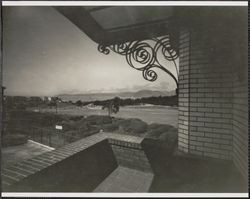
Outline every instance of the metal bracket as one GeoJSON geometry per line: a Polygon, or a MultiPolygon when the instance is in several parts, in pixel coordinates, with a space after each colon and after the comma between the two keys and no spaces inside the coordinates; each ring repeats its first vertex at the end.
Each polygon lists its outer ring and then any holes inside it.
{"type": "Polygon", "coordinates": [[[158,76],[154,69],[158,68],[162,70],[172,77],[176,84],[178,90],[178,70],[177,65],[175,61],[178,57],[178,53],[171,47],[170,43],[170,39],[168,35],[167,36],[145,40],[134,41],[118,44],[107,46],[100,44],[97,50],[106,55],[110,53],[110,50],[121,55],[125,56],[128,64],[133,68],[142,72],[144,79],[151,81],[155,81],[158,76]],[[177,78],[165,67],[161,64],[159,58],[160,54],[167,60],[173,62],[176,70],[177,78]]]}

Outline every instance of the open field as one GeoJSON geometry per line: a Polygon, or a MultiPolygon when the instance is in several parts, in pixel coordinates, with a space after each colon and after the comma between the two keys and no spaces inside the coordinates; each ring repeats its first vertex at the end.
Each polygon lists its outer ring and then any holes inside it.
{"type": "MultiPolygon", "coordinates": [[[[129,106],[125,107],[120,107],[120,111],[116,114],[111,115],[118,118],[138,118],[148,123],[148,124],[153,123],[165,124],[169,124],[174,126],[177,127],[178,123],[178,109],[175,107],[154,106],[150,107],[134,106],[129,106]]],[[[107,115],[107,111],[100,108],[99,107],[95,108],[82,107],[72,106],[67,106],[63,107],[58,107],[57,112],[59,114],[80,115],[107,115]]],[[[56,110],[53,106],[53,108],[46,108],[40,109],[40,112],[56,112],[56,110]]]]}

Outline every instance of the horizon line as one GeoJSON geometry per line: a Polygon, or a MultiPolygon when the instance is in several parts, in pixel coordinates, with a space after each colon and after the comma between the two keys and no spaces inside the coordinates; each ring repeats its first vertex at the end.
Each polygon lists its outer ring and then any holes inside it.
{"type": "Polygon", "coordinates": [[[21,94],[9,93],[4,94],[4,96],[15,96],[32,97],[37,97],[52,96],[69,95],[79,95],[96,94],[105,94],[122,93],[130,92],[134,93],[132,92],[147,91],[152,91],[167,92],[171,92],[175,91],[175,89],[169,90],[153,89],[139,89],[141,90],[136,90],[120,91],[115,91],[111,92],[113,91],[103,92],[95,92],[97,91],[91,92],[92,91],[88,92],[76,93],[64,92],[57,94],[40,94],[36,95],[28,94],[21,94]]]}

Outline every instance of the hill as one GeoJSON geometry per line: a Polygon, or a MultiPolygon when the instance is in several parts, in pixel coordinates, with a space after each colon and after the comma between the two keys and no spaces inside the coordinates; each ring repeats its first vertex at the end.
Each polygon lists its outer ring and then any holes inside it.
{"type": "Polygon", "coordinates": [[[122,99],[129,98],[133,99],[140,98],[152,97],[167,96],[171,96],[175,95],[175,91],[165,91],[147,90],[139,90],[141,91],[131,92],[124,92],[104,93],[97,93],[77,94],[61,94],[57,96],[64,101],[70,101],[75,102],[79,100],[83,102],[95,101],[97,100],[101,101],[102,100],[106,100],[111,99],[115,97],[118,97],[122,99]]]}

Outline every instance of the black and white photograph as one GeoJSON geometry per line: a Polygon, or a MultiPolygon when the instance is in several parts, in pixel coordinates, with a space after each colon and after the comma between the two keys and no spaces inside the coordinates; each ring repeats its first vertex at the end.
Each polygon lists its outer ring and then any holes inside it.
{"type": "Polygon", "coordinates": [[[200,197],[212,194],[225,194],[248,197],[248,134],[249,130],[248,93],[248,1],[224,1],[183,3],[176,1],[137,2],[101,1],[97,2],[71,1],[40,2],[2,1],[1,8],[1,186],[2,196],[31,196],[35,194],[46,196],[56,195],[69,196],[109,196],[154,196],[186,196],[197,193],[200,197]]]}

